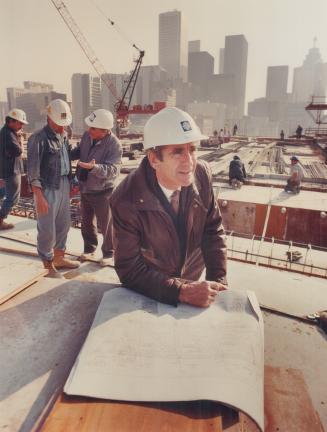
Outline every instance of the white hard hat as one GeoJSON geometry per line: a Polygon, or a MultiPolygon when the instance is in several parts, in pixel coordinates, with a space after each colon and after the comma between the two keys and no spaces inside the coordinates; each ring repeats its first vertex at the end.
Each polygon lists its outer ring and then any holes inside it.
{"type": "Polygon", "coordinates": [[[71,124],[72,122],[72,116],[70,108],[67,102],[64,101],[60,99],[56,99],[52,101],[48,104],[47,111],[47,115],[56,125],[61,126],[67,126],[71,124]]]}
{"type": "Polygon", "coordinates": [[[96,128],[109,130],[112,129],[114,122],[113,115],[110,111],[103,109],[98,109],[94,111],[89,115],[89,116],[85,118],[85,123],[86,121],[87,126],[96,128]]]}
{"type": "Polygon", "coordinates": [[[10,110],[7,116],[24,124],[28,124],[26,117],[26,113],[23,110],[14,108],[15,109],[10,110]]]}
{"type": "Polygon", "coordinates": [[[156,147],[168,145],[184,144],[209,138],[207,136],[203,135],[193,119],[189,114],[175,107],[168,107],[163,109],[149,119],[145,125],[144,130],[144,139],[143,146],[145,150],[156,147]]]}

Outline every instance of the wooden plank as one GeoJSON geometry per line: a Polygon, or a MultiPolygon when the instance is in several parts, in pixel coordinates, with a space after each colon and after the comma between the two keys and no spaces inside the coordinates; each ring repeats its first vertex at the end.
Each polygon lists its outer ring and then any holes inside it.
{"type": "MultiPolygon", "coordinates": [[[[171,403],[134,403],[107,401],[81,397],[70,397],[61,393],[42,428],[42,432],[87,432],[91,431],[102,432],[110,431],[121,432],[133,431],[144,432],[185,432],[218,432],[222,431],[235,432],[259,432],[258,428],[250,418],[227,407],[220,404],[208,401],[179,402],[171,403]]],[[[265,366],[265,432],[283,431],[288,432],[324,432],[319,418],[312,404],[303,375],[299,370],[265,366]]]]}
{"type": "Polygon", "coordinates": [[[289,368],[279,368],[268,366],[265,367],[265,432],[279,431],[292,432],[323,432],[324,430],[319,418],[312,404],[302,372],[298,370],[289,368]]]}
{"type": "Polygon", "coordinates": [[[253,421],[243,414],[239,414],[230,408],[210,401],[198,401],[167,403],[135,403],[107,401],[81,397],[71,397],[61,394],[55,403],[54,407],[41,430],[45,432],[94,432],[105,432],[109,431],[120,432],[129,432],[133,431],[142,432],[217,432],[225,431],[232,432],[259,432],[258,428],[253,421]]]}
{"type": "Polygon", "coordinates": [[[8,248],[1,246],[0,279],[0,305],[31,285],[43,276],[47,274],[47,270],[44,269],[39,259],[34,259],[32,251],[19,251],[15,250],[15,253],[9,252],[8,248]]]}

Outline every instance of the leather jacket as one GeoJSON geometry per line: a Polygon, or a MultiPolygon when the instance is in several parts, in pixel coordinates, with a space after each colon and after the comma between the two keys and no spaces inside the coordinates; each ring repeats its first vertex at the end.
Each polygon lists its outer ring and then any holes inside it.
{"type": "Polygon", "coordinates": [[[194,183],[188,187],[184,189],[186,199],[183,204],[185,212],[185,254],[181,256],[180,240],[174,221],[154,192],[153,184],[148,184],[157,181],[154,172],[145,156],[139,167],[125,179],[114,192],[111,198],[111,206],[113,217],[113,238],[115,253],[115,268],[121,281],[124,286],[161,302],[174,305],[178,304],[179,290],[183,282],[198,280],[204,268],[206,268],[206,280],[215,281],[226,283],[226,251],[225,238],[220,211],[212,189],[210,168],[204,161],[197,161],[194,183]],[[152,176],[147,174],[152,171],[152,176]]]}

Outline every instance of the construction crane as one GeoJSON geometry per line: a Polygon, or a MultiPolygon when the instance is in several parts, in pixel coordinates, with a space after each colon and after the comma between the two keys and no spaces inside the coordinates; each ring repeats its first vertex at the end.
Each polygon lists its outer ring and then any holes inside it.
{"type": "Polygon", "coordinates": [[[151,105],[143,108],[137,105],[138,109],[130,109],[131,102],[145,51],[141,50],[133,43],[133,47],[137,49],[139,53],[138,59],[135,62],[136,64],[127,81],[126,86],[121,97],[120,98],[113,83],[108,78],[108,74],[93,50],[84,36],[81,30],[73,18],[66,5],[62,0],[51,0],[58,12],[80,46],[103,83],[106,85],[116,101],[115,105],[116,119],[118,126],[117,131],[127,127],[128,123],[128,116],[130,113],[137,114],[153,114],[163,108],[166,104],[162,103],[157,103],[154,107],[151,105]]]}

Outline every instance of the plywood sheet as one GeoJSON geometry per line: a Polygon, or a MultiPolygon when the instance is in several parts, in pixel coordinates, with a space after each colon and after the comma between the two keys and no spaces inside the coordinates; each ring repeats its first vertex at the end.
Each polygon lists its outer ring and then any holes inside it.
{"type": "MultiPolygon", "coordinates": [[[[0,269],[0,305],[27,287],[47,273],[47,272],[43,267],[39,259],[27,256],[16,254],[1,252],[0,269]]],[[[1,245],[1,238],[0,240],[0,247],[1,245]]]]}
{"type": "MultiPolygon", "coordinates": [[[[42,432],[87,432],[91,431],[104,432],[110,431],[121,432],[137,431],[142,432],[179,432],[183,431],[192,432],[259,432],[258,428],[250,418],[227,407],[217,403],[206,401],[171,403],[130,403],[106,401],[80,397],[70,397],[61,393],[42,428],[42,432]]],[[[298,370],[287,368],[272,367],[267,365],[265,369],[265,432],[324,432],[319,418],[313,407],[302,373],[298,370]]]]}
{"type": "Polygon", "coordinates": [[[129,432],[133,431],[142,432],[227,432],[259,432],[258,428],[250,418],[227,407],[217,403],[206,401],[201,401],[166,403],[138,403],[114,402],[78,397],[69,397],[62,394],[59,398],[41,430],[45,432],[88,432],[92,431],[101,432],[129,432]]]}
{"type": "Polygon", "coordinates": [[[294,432],[324,432],[319,418],[314,408],[305,382],[302,373],[298,370],[272,367],[266,365],[265,372],[265,432],[277,431],[294,432]]]}

